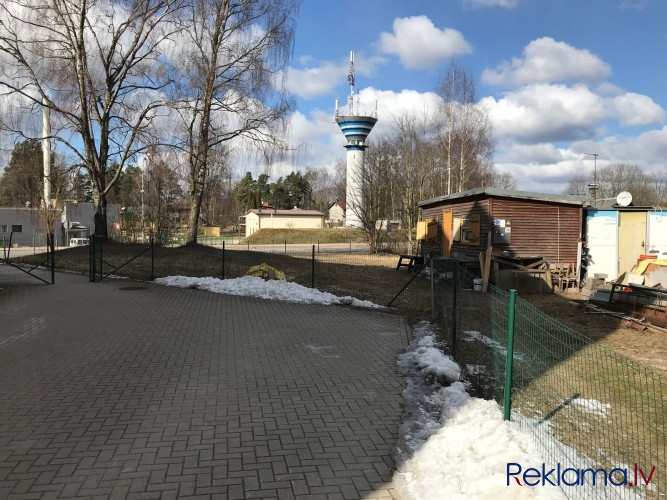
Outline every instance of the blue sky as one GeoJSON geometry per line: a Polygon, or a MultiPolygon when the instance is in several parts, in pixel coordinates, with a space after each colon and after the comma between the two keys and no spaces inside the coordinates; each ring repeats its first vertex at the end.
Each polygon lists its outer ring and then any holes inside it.
{"type": "Polygon", "coordinates": [[[593,158],[584,152],[598,153],[597,168],[619,162],[637,164],[644,170],[667,174],[666,88],[667,2],[660,0],[399,0],[336,1],[304,0],[299,12],[293,60],[287,81],[298,106],[291,123],[291,142],[301,148],[282,168],[288,170],[307,167],[328,168],[345,157],[344,138],[333,120],[335,98],[339,97],[343,106],[350,89],[347,82],[350,49],[355,51],[356,85],[362,104],[369,112],[378,99],[379,121],[370,137],[387,130],[396,113],[415,112],[435,106],[434,90],[453,57],[475,77],[480,102],[486,107],[493,124],[497,144],[494,161],[498,170],[511,172],[517,180],[519,189],[562,193],[572,175],[593,174],[593,158]]]}

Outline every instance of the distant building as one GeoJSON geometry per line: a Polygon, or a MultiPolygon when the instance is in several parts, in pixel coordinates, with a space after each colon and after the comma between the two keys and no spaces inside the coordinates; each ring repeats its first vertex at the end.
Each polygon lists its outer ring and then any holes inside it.
{"type": "MultiPolygon", "coordinates": [[[[42,245],[46,245],[46,240],[43,213],[42,208],[22,208],[4,207],[0,209],[0,246],[4,247],[9,245],[11,239],[11,246],[42,245]]],[[[64,240],[58,237],[60,226],[60,221],[56,218],[53,223],[51,231],[57,237],[56,245],[62,245],[64,240]]]]}
{"type": "Polygon", "coordinates": [[[337,199],[329,208],[329,216],[327,222],[328,225],[332,227],[339,227],[345,225],[346,209],[346,203],[337,199]]]}
{"type": "Polygon", "coordinates": [[[246,238],[258,230],[267,228],[274,229],[286,228],[297,229],[309,229],[322,228],[324,225],[324,219],[325,215],[321,212],[313,210],[304,210],[296,208],[289,210],[279,210],[272,208],[263,208],[259,209],[251,209],[246,215],[246,238]]]}
{"type": "MultiPolygon", "coordinates": [[[[94,210],[93,203],[87,202],[66,201],[64,205],[61,214],[60,219],[62,223],[59,229],[60,234],[64,241],[67,242],[74,238],[89,238],[95,231],[94,210]]],[[[116,204],[107,204],[107,225],[108,235],[113,236],[119,234],[121,223],[122,213],[120,205],[116,204]]]]}

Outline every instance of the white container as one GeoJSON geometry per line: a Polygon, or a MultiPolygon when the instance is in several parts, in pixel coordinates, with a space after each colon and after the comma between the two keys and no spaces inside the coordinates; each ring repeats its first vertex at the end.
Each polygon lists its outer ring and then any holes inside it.
{"type": "Polygon", "coordinates": [[[473,279],[473,287],[474,291],[482,291],[483,280],[480,278],[475,278],[477,279],[473,279]]]}

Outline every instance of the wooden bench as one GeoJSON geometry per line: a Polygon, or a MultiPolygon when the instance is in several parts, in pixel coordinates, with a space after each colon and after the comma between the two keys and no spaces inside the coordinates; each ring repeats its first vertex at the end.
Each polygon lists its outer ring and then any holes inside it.
{"type": "Polygon", "coordinates": [[[422,266],[424,263],[424,257],[416,255],[400,255],[400,257],[397,265],[396,270],[398,270],[402,267],[408,267],[408,273],[412,271],[413,267],[422,266]]]}

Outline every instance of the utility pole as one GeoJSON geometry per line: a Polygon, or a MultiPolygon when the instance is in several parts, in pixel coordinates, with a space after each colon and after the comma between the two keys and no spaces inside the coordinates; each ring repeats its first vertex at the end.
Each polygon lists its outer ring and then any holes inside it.
{"type": "Polygon", "coordinates": [[[593,184],[588,186],[593,188],[592,189],[594,201],[594,206],[597,206],[597,191],[598,187],[597,182],[597,170],[596,166],[597,158],[600,155],[597,153],[584,153],[584,154],[593,156],[594,158],[594,171],[593,184]]]}

